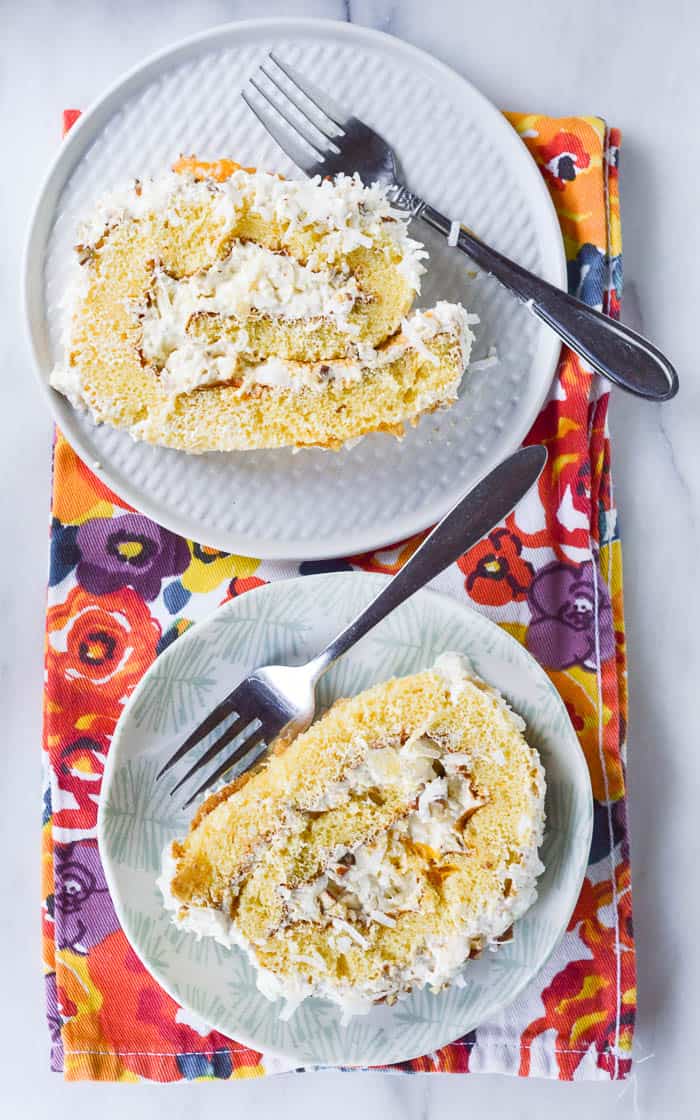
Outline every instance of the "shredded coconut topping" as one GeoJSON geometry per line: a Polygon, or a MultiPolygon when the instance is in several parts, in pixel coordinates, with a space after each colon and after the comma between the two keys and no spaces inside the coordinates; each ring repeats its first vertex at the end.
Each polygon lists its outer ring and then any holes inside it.
{"type": "MultiPolygon", "coordinates": [[[[427,251],[409,235],[406,213],[392,207],[382,185],[364,186],[358,176],[338,175],[333,181],[320,179],[286,180],[264,172],[250,173],[240,170],[223,182],[170,172],[139,181],[103,196],[80,227],[76,280],[66,298],[64,348],[69,353],[72,315],[87,292],[90,265],[96,249],[111,230],[127,220],[143,222],[158,214],[175,227],[187,220],[192,208],[207,203],[212,213],[211,264],[194,275],[175,279],[154,261],[152,288],[133,307],[142,327],[141,354],[159,369],[163,387],[175,397],[205,387],[239,380],[241,394],[257,384],[275,389],[321,389],[331,381],[352,382],[398,358],[411,347],[434,365],[439,361],[425,343],[442,332],[458,336],[463,358],[460,374],[438,400],[428,396],[415,402],[418,411],[454,400],[474,339],[470,328],[475,319],[460,306],[442,302],[430,311],[414,311],[403,321],[401,332],[378,350],[356,338],[359,329],[349,316],[362,294],[344,259],[358,246],[371,246],[379,235],[393,246],[393,262],[411,289],[418,293],[427,251]],[[347,356],[339,360],[306,364],[273,358],[255,365],[246,352],[249,342],[244,324],[234,335],[209,342],[191,329],[196,316],[213,315],[244,319],[253,314],[300,320],[327,319],[348,337],[347,356]],[[244,206],[265,220],[283,224],[288,232],[313,230],[316,246],[304,264],[254,243],[234,241],[225,259],[216,259],[217,247],[233,227],[244,206]]],[[[51,384],[79,407],[82,403],[80,372],[65,359],[52,371],[51,384]]]]}
{"type": "Polygon", "coordinates": [[[443,303],[427,311],[415,310],[403,321],[401,332],[378,350],[366,344],[350,347],[355,355],[347,358],[305,363],[274,357],[253,365],[244,357],[248,341],[245,331],[240,331],[235,342],[224,336],[212,344],[187,333],[187,323],[192,313],[176,312],[174,317],[166,316],[164,322],[148,314],[148,335],[144,331],[144,355],[165,358],[161,375],[163,384],[175,396],[201,387],[240,379],[240,393],[247,393],[254,384],[274,389],[298,391],[305,389],[320,391],[331,381],[350,384],[395,361],[412,348],[433,363],[438,361],[424,342],[442,333],[457,336],[462,355],[462,367],[445,396],[456,395],[473,336],[466,320],[466,313],[462,306],[443,303]]]}
{"type": "MultiPolygon", "coordinates": [[[[369,950],[376,927],[393,930],[404,914],[421,911],[424,884],[406,854],[416,850],[438,870],[453,856],[469,854],[469,841],[465,834],[470,818],[489,803],[489,792],[475,787],[471,776],[472,755],[454,751],[439,737],[431,738],[429,724],[405,741],[371,746],[358,738],[362,759],[340,780],[331,784],[313,806],[313,813],[322,813],[371,791],[394,790],[412,807],[375,837],[351,848],[339,846],[330,851],[323,872],[296,886],[277,886],[284,916],[274,936],[285,937],[296,950],[295,931],[301,923],[321,924],[338,953],[346,953],[354,945],[369,950]]],[[[220,911],[191,905],[183,910],[169,889],[175,866],[169,846],[164,855],[161,887],[166,907],[176,912],[173,920],[182,928],[243,948],[258,971],[258,987],[269,999],[285,999],[284,1019],[309,995],[329,996],[342,1006],[345,1018],[367,1012],[378,999],[396,999],[396,993],[427,985],[436,990],[457,977],[467,957],[487,946],[493,947],[536,898],[536,878],[544,870],[538,856],[544,821],[544,777],[540,766],[533,755],[531,811],[522,815],[516,831],[521,841],[498,870],[503,892],[492,896],[449,935],[427,935],[421,951],[407,966],[387,966],[382,975],[359,986],[348,982],[340,993],[318,953],[311,958],[299,949],[294,960],[307,967],[283,976],[265,969],[258,959],[255,945],[245,938],[235,921],[220,911]]],[[[484,688],[462,654],[445,654],[434,666],[455,696],[471,681],[484,688]]],[[[303,829],[303,813],[286,823],[292,831],[303,829]]],[[[496,690],[488,689],[496,705],[508,708],[496,690]]]]}
{"type": "Polygon", "coordinates": [[[218,237],[232,227],[242,207],[247,206],[264,220],[283,223],[290,231],[312,229],[323,237],[319,247],[325,260],[343,256],[361,246],[369,246],[380,233],[393,241],[401,257],[403,276],[415,291],[420,290],[420,277],[425,270],[420,262],[428,256],[422,245],[410,237],[406,214],[392,206],[382,185],[364,186],[357,175],[338,175],[333,181],[319,178],[289,180],[261,171],[251,173],[239,170],[222,182],[197,179],[192,174],[168,172],[111,192],[99,200],[92,215],[80,227],[80,242],[87,248],[97,243],[107,230],[127,219],[141,220],[156,212],[165,213],[173,224],[177,224],[186,208],[214,200],[214,218],[220,222],[218,237]]]}

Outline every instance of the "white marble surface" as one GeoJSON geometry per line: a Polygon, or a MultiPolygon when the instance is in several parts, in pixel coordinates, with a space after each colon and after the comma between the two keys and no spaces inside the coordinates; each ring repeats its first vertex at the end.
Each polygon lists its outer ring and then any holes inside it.
{"type": "Polygon", "coordinates": [[[691,0],[589,0],[583,3],[508,0],[478,5],[459,0],[258,2],[105,0],[16,0],[3,4],[0,44],[0,98],[5,170],[0,179],[2,226],[0,326],[1,609],[3,622],[0,675],[4,768],[2,828],[5,879],[0,927],[3,981],[0,1011],[0,1098],[11,1116],[26,1117],[150,1117],[167,1108],[172,1118],[250,1113],[260,1117],[372,1116],[434,1119],[470,1113],[492,1117],[629,1117],[689,1117],[697,1114],[696,1054],[700,968],[697,940],[700,917],[696,855],[700,761],[691,706],[700,668],[696,651],[700,609],[696,582],[700,469],[696,452],[700,390],[696,373],[697,185],[700,173],[696,118],[700,99],[700,8],[691,0]],[[32,379],[18,300],[19,262],[26,221],[37,184],[59,140],[61,107],[85,105],[143,55],[191,32],[236,18],[276,14],[322,15],[377,26],[423,46],[465,74],[499,105],[554,113],[601,113],[624,130],[622,185],[626,283],[625,315],[669,350],[681,372],[682,394],[661,409],[617,395],[613,405],[616,485],[623,529],[631,696],[629,767],[639,979],[638,1063],[632,1085],[565,1085],[490,1077],[293,1076],[264,1082],[164,1088],[65,1084],[50,1074],[39,961],[39,736],[51,422],[32,379]]]}

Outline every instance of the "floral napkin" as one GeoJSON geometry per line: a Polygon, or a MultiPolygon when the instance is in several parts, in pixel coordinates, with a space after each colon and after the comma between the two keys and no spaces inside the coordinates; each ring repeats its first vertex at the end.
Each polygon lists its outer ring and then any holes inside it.
{"type": "MultiPolygon", "coordinates": [[[[169,1081],[260,1076],[292,1067],[277,1057],[255,1052],[219,1034],[169,998],[143,968],[120,930],[106,886],[96,841],[96,814],[105,759],[124,700],[159,653],[217,605],[266,581],[323,570],[396,571],[417,546],[420,536],[371,554],[325,563],[281,564],[232,555],[178,537],[132,509],[100,483],[57,432],[54,454],[50,571],[46,634],[43,930],[52,1067],[69,1079],[169,1081]]],[[[624,773],[626,682],[621,560],[612,487],[607,426],[608,386],[564,348],[550,394],[527,440],[547,446],[549,461],[534,495],[440,578],[441,590],[482,610],[522,642],[543,665],[565,701],[589,764],[595,801],[595,826],[589,866],[578,904],[556,953],[528,989],[497,1018],[435,1053],[391,1068],[395,1071],[499,1072],[564,1079],[624,1078],[630,1070],[636,994],[624,773]]],[[[597,118],[554,119],[526,114],[508,114],[548,183],[560,220],[568,262],[569,289],[588,303],[617,316],[622,279],[617,167],[619,135],[597,118]]],[[[78,114],[67,113],[68,128],[78,114]]]]}

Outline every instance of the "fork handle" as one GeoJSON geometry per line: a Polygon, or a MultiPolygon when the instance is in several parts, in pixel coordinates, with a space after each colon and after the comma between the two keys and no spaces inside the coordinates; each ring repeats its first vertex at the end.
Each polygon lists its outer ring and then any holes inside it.
{"type": "MultiPolygon", "coordinates": [[[[651,401],[667,401],[678,392],[678,376],[672,364],[654,345],[637,333],[535,275],[480,240],[473,232],[462,225],[456,245],[480,267],[493,276],[527,305],[530,311],[544,322],[573,350],[597,371],[628,392],[651,401]]],[[[416,204],[408,205],[414,217],[418,217],[448,237],[453,223],[432,206],[412,196],[416,204]]]]}
{"type": "Polygon", "coordinates": [[[546,462],[547,453],[541,445],[533,445],[519,450],[502,462],[453,506],[401,569],[367,606],[308,666],[315,680],[335,661],[387,615],[456,560],[469,548],[487,534],[509,513],[537,480],[546,462]]]}

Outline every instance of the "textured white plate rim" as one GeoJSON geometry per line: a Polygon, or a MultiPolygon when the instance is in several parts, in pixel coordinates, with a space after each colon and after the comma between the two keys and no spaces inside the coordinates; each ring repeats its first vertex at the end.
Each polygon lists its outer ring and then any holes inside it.
{"type": "MultiPolygon", "coordinates": [[[[70,175],[92,141],[122,101],[155,77],[162,65],[177,63],[197,53],[203,44],[265,35],[270,32],[289,35],[314,33],[323,38],[339,37],[411,57],[456,89],[467,90],[489,116],[493,127],[522,155],[522,176],[551,222],[551,239],[542,245],[545,259],[544,274],[558,287],[566,289],[566,258],[558,219],[549,191],[535,163],[500,110],[465,78],[423,50],[383,32],[328,18],[269,18],[230,22],[185,38],[150,55],[115,81],[80,117],[58,149],[41,186],[32,213],[23,257],[22,296],[25,326],[34,369],[55,420],[70,444],[102,482],[130,504],[163,526],[179,534],[226,551],[272,560],[299,558],[324,559],[370,551],[408,537],[435,523],[462,496],[464,485],[445,491],[444,499],[426,511],[424,507],[353,534],[344,533],[311,542],[290,536],[282,541],[244,533],[205,528],[199,520],[180,514],[121,477],[116,483],[110,470],[95,459],[75,418],[75,410],[63,396],[51,388],[48,380],[52,364],[46,331],[43,294],[44,251],[52,225],[55,204],[70,175]]],[[[543,330],[538,347],[542,368],[549,371],[537,393],[521,411],[521,421],[510,430],[507,445],[481,463],[484,474],[519,446],[532,425],[548,393],[562,344],[553,332],[543,330]]]]}
{"type": "MultiPolygon", "coordinates": [[[[164,651],[148,669],[125,704],[113,736],[103,775],[98,811],[97,830],[98,847],[106,881],[118,921],[137,957],[157,982],[178,1004],[196,1013],[163,971],[153,966],[140,951],[137,938],[132,936],[126,901],[119,888],[117,877],[113,872],[109,846],[105,833],[105,819],[103,811],[122,741],[127,733],[130,711],[137,703],[155,669],[177,649],[182,652],[182,645],[202,636],[214,618],[220,620],[223,612],[235,616],[244,597],[250,607],[250,596],[257,598],[274,595],[276,589],[296,583],[308,586],[309,582],[326,580],[337,582],[360,578],[371,585],[367,600],[392,578],[378,573],[342,572],[320,574],[273,581],[228,602],[194,625],[164,651]]],[[[475,620],[496,632],[504,643],[516,647],[524,655],[535,677],[545,684],[571,733],[569,739],[575,745],[573,756],[578,773],[577,780],[591,807],[586,834],[578,842],[579,864],[568,868],[572,902],[558,929],[551,937],[538,971],[543,969],[563,936],[576,905],[587,868],[593,830],[592,791],[589,771],[585,756],[561,696],[541,666],[514,637],[487,617],[469,606],[427,587],[415,595],[447,603],[465,617],[467,627],[475,620]]],[[[485,1021],[515,1000],[532,981],[533,976],[527,976],[512,986],[505,997],[497,998],[479,1017],[479,1021],[485,1021]]],[[[275,1050],[236,1029],[236,1041],[253,1050],[298,1061],[301,1055],[291,1050],[275,1050]]],[[[392,1064],[421,1057],[421,1053],[389,1055],[384,1063],[372,1058],[368,1062],[354,1061],[353,1066],[392,1064]]],[[[438,1034],[425,1052],[436,1050],[455,1040],[438,1034]]],[[[230,1027],[213,1021],[209,1025],[229,1038],[230,1027]]],[[[460,1036],[476,1028],[480,1023],[465,1023],[460,1036]]],[[[346,1066],[345,1061],[331,1064],[346,1066]]]]}

